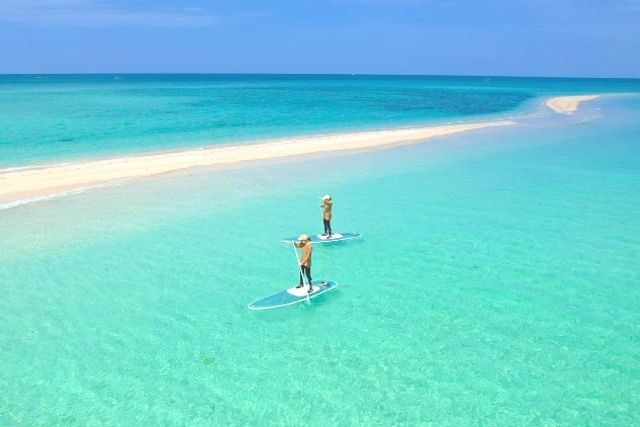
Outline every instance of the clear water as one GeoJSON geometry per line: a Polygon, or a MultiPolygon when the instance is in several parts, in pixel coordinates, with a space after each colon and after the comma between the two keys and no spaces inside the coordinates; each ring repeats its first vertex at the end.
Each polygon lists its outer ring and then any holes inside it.
{"type": "Polygon", "coordinates": [[[7,425],[429,425],[638,425],[640,397],[640,197],[640,97],[609,98],[590,103],[575,117],[533,118],[516,127],[488,130],[434,140],[424,144],[346,156],[318,157],[216,170],[199,170],[102,189],[0,212],[0,291],[0,424],[7,425]],[[292,249],[279,243],[280,237],[322,229],[317,196],[327,193],[334,195],[335,229],[365,232],[365,240],[315,249],[313,275],[338,280],[340,288],[312,302],[269,312],[249,312],[246,303],[295,283],[297,271],[292,249]]]}
{"type": "Polygon", "coordinates": [[[640,80],[498,78],[494,77],[445,77],[240,75],[0,75],[0,168],[97,156],[106,156],[162,150],[299,135],[412,125],[508,114],[522,108],[531,100],[539,96],[599,92],[640,92],[640,80]]]}

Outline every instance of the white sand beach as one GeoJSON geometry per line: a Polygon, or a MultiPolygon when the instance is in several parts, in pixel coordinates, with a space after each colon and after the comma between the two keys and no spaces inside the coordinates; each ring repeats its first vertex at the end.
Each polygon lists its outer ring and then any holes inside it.
{"type": "Polygon", "coordinates": [[[511,125],[516,123],[510,120],[497,120],[483,122],[375,131],[359,132],[301,138],[294,138],[254,144],[227,146],[170,153],[153,154],[43,166],[30,168],[12,169],[0,172],[0,204],[8,204],[27,199],[38,199],[51,195],[105,184],[118,181],[141,178],[201,166],[209,166],[327,152],[368,149],[379,147],[421,142],[430,138],[491,127],[511,125]]]}
{"type": "MultiPolygon", "coordinates": [[[[23,200],[36,200],[59,194],[125,180],[136,179],[202,166],[210,166],[279,158],[317,153],[367,149],[411,143],[419,143],[431,138],[485,128],[516,124],[511,120],[496,120],[482,122],[348,133],[285,139],[253,144],[224,146],[167,153],[161,153],[67,163],[63,164],[21,168],[10,168],[0,172],[0,205],[11,205],[23,200]]],[[[545,102],[548,107],[560,114],[573,114],[579,107],[580,103],[598,98],[600,95],[557,96],[545,102]]]]}
{"type": "Polygon", "coordinates": [[[582,95],[580,96],[566,96],[556,97],[549,99],[546,103],[547,107],[553,110],[557,113],[562,114],[567,114],[569,115],[575,113],[578,109],[580,103],[596,99],[600,97],[600,95],[582,95]]]}

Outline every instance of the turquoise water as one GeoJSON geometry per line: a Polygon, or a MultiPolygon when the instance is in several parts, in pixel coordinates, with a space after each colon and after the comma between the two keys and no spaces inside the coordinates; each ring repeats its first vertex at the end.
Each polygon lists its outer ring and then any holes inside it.
{"type": "Polygon", "coordinates": [[[262,163],[155,178],[0,211],[0,288],[0,425],[408,425],[639,425],[640,396],[640,197],[640,97],[630,96],[588,102],[576,117],[533,117],[514,127],[486,130],[433,140],[424,144],[358,154],[262,163]],[[327,192],[335,197],[334,229],[364,232],[365,240],[315,249],[313,273],[340,282],[340,288],[312,302],[269,312],[249,312],[245,304],[295,282],[297,272],[292,249],[279,243],[280,237],[322,229],[317,197],[327,192]]]}
{"type": "Polygon", "coordinates": [[[517,112],[538,96],[608,92],[640,92],[640,80],[512,78],[488,77],[251,75],[0,75],[0,168],[19,166],[96,156],[109,156],[158,150],[165,150],[287,136],[402,126],[503,115],[517,112]]]}

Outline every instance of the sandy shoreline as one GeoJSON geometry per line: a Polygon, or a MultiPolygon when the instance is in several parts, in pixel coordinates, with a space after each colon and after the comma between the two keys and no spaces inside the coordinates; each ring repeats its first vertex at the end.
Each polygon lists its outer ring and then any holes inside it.
{"type": "MultiPolygon", "coordinates": [[[[210,166],[287,157],[326,152],[367,149],[401,144],[418,143],[431,138],[486,128],[516,124],[514,120],[494,120],[482,122],[375,131],[348,133],[300,138],[292,138],[253,144],[216,147],[194,150],[133,156],[59,164],[0,170],[0,207],[16,206],[27,200],[40,200],[53,196],[127,180],[143,178],[200,166],[210,166]]],[[[548,100],[545,105],[559,113],[570,114],[576,111],[581,102],[596,99],[599,95],[554,97],[548,100]]]]}
{"type": "Polygon", "coordinates": [[[585,101],[589,101],[600,97],[600,95],[583,95],[579,96],[567,96],[555,97],[550,99],[546,102],[546,106],[553,110],[557,113],[562,114],[567,114],[569,115],[575,113],[578,109],[580,103],[585,101]]]}
{"type": "Polygon", "coordinates": [[[403,129],[349,133],[305,138],[287,139],[257,144],[228,146],[205,149],[97,160],[12,170],[0,173],[0,204],[6,204],[26,199],[35,199],[52,194],[101,185],[112,182],[147,177],[199,166],[209,166],[286,157],[325,152],[365,149],[398,144],[415,143],[431,138],[485,128],[516,124],[509,120],[497,120],[493,121],[403,129]]]}

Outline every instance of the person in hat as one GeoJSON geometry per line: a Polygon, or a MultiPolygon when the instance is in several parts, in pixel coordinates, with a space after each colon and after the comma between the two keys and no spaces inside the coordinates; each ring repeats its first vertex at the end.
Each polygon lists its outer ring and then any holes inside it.
{"type": "Polygon", "coordinates": [[[323,209],[323,218],[324,232],[323,236],[326,236],[327,238],[331,238],[332,232],[331,226],[332,212],[332,207],[333,201],[330,195],[326,195],[321,198],[323,203],[319,206],[323,209]]]}
{"type": "Polygon", "coordinates": [[[309,287],[308,293],[313,292],[311,273],[311,267],[312,245],[309,236],[303,234],[298,238],[298,242],[294,242],[294,246],[301,249],[301,255],[299,260],[300,264],[300,284],[296,287],[301,289],[304,285],[303,274],[307,276],[309,287]]]}

